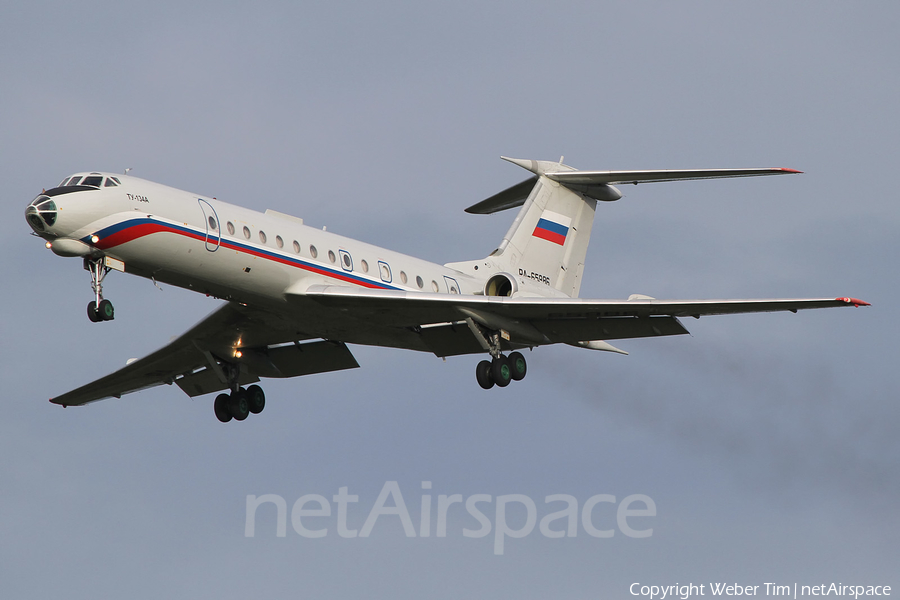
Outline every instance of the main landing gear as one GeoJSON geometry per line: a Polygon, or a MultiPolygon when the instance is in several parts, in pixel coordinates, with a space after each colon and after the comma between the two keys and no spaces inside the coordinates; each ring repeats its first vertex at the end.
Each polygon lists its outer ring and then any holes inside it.
{"type": "Polygon", "coordinates": [[[251,414],[260,414],[265,407],[265,395],[261,387],[257,385],[252,385],[246,389],[239,387],[230,394],[219,394],[214,403],[214,410],[217,418],[224,423],[232,420],[243,421],[251,414]]]}
{"type": "Polygon", "coordinates": [[[231,390],[230,394],[221,393],[217,396],[214,403],[214,412],[219,421],[225,423],[232,420],[243,421],[251,414],[260,414],[265,407],[265,395],[261,387],[257,385],[252,385],[245,389],[239,385],[241,369],[238,364],[225,362],[221,365],[231,390]]]}
{"type": "Polygon", "coordinates": [[[518,381],[523,379],[527,372],[527,364],[523,355],[519,352],[513,352],[507,357],[499,354],[490,361],[484,360],[478,363],[476,367],[476,378],[480,386],[485,389],[491,389],[495,384],[499,387],[506,387],[513,380],[518,381]]]}
{"type": "Polygon", "coordinates": [[[85,258],[83,267],[91,273],[91,285],[95,295],[95,299],[88,304],[87,309],[88,318],[93,322],[110,321],[114,319],[114,308],[111,302],[102,296],[102,281],[111,269],[104,264],[103,258],[95,259],[89,258],[85,258]]]}
{"type": "Polygon", "coordinates": [[[503,339],[510,340],[509,334],[502,330],[491,330],[475,322],[471,317],[467,322],[469,327],[484,348],[492,357],[492,361],[484,360],[478,363],[476,367],[476,378],[480,386],[484,389],[489,389],[496,385],[500,387],[506,387],[513,380],[518,381],[523,379],[527,372],[527,364],[523,355],[517,351],[512,352],[508,357],[502,354],[501,345],[503,339]]]}

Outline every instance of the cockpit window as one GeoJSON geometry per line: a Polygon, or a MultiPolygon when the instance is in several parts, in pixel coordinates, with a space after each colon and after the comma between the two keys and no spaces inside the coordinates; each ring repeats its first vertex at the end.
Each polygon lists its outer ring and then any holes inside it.
{"type": "Polygon", "coordinates": [[[67,186],[65,187],[77,185],[81,178],[80,176],[73,176],[72,178],[67,181],[64,185],[59,187],[67,186]]]}
{"type": "Polygon", "coordinates": [[[118,185],[118,183],[111,177],[107,177],[104,183],[104,187],[113,187],[118,185]]]}
{"type": "Polygon", "coordinates": [[[81,185],[97,187],[100,188],[103,178],[102,176],[89,176],[84,179],[81,185]]]}

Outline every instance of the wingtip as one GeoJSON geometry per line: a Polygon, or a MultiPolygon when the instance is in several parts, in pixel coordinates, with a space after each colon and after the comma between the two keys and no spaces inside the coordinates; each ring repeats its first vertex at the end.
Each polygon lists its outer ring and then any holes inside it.
{"type": "Polygon", "coordinates": [[[801,174],[804,172],[799,170],[787,168],[780,168],[779,170],[784,173],[795,174],[801,174]]]}
{"type": "Polygon", "coordinates": [[[851,304],[855,307],[864,306],[871,306],[871,304],[867,302],[863,301],[859,299],[847,297],[840,297],[835,300],[847,304],[851,304]]]}

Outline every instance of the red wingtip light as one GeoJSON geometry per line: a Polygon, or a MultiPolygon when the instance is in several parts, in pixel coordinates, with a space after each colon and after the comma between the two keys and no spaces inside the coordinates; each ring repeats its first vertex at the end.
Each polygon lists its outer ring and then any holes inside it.
{"type": "Polygon", "coordinates": [[[785,173],[800,174],[804,173],[803,172],[798,170],[787,168],[781,168],[780,170],[785,173]]]}
{"type": "Polygon", "coordinates": [[[836,301],[845,302],[843,303],[851,304],[855,307],[864,306],[870,306],[871,304],[867,302],[855,298],[845,297],[837,298],[836,297],[836,301]]]}

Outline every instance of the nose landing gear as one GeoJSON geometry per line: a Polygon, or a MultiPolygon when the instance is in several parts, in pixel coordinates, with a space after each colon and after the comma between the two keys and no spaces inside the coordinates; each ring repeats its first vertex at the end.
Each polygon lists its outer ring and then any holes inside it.
{"type": "Polygon", "coordinates": [[[112,320],[114,319],[114,308],[110,300],[104,299],[98,305],[96,301],[92,301],[88,304],[87,311],[88,317],[92,322],[96,322],[112,320]]]}
{"type": "Polygon", "coordinates": [[[103,299],[102,290],[102,281],[111,269],[105,265],[103,258],[84,258],[84,268],[90,272],[91,276],[91,286],[96,298],[87,305],[87,312],[89,320],[93,322],[109,321],[114,319],[114,308],[111,302],[107,299],[103,299]]]}

